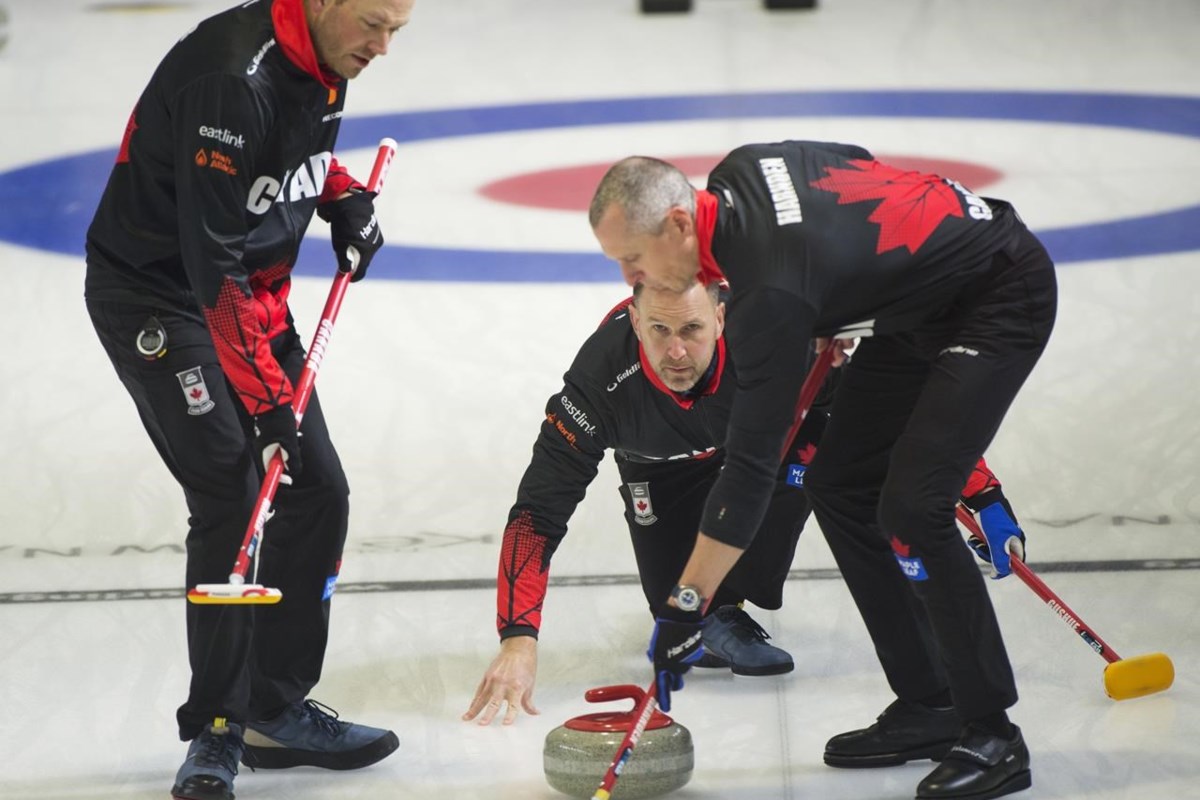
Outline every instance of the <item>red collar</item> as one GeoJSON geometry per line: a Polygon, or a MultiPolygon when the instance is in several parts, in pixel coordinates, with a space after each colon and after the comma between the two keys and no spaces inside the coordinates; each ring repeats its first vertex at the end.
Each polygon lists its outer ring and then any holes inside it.
{"type": "Polygon", "coordinates": [[[724,369],[726,355],[725,342],[723,336],[717,340],[717,351],[715,356],[717,363],[711,380],[700,394],[687,397],[683,396],[666,385],[660,378],[649,362],[641,342],[638,343],[639,359],[642,365],[642,371],[653,386],[670,397],[678,405],[685,410],[690,409],[698,398],[715,394],[719,387],[724,369]]]}
{"type": "Polygon", "coordinates": [[[699,247],[700,272],[699,279],[705,285],[726,280],[725,276],[712,253],[712,244],[718,213],[718,200],[712,193],[706,190],[696,190],[696,217],[695,224],[699,247]]]}
{"type": "Polygon", "coordinates": [[[341,77],[322,68],[318,61],[304,12],[303,0],[275,0],[270,10],[278,44],[289,60],[299,68],[319,81],[327,88],[334,89],[342,81],[341,77]]]}

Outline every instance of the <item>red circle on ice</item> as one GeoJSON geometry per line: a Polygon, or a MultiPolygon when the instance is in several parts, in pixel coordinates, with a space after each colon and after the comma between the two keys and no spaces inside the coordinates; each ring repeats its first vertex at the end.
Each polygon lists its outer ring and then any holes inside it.
{"type": "MultiPolygon", "coordinates": [[[[587,209],[596,186],[611,163],[598,163],[544,170],[516,175],[491,182],[480,188],[479,193],[494,201],[516,205],[554,210],[583,211],[587,209]]],[[[936,174],[956,180],[973,190],[979,190],[1001,179],[1004,173],[991,167],[962,161],[898,155],[879,155],[878,160],[903,169],[936,174]]],[[[705,176],[724,156],[719,154],[666,158],[695,180],[705,176]]]]}

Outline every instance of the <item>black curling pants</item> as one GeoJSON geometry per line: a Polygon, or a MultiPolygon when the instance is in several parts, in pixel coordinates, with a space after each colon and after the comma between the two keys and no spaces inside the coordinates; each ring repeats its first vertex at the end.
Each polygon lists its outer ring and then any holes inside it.
{"type": "MultiPolygon", "coordinates": [[[[708,458],[648,463],[618,461],[623,483],[620,488],[644,594],[652,614],[667,600],[694,548],[706,497],[723,464],[721,453],[708,458]]],[[[794,439],[788,457],[782,465],[766,515],[753,540],[711,599],[709,611],[746,600],[763,609],[781,608],[783,590],[790,571],[799,536],[810,513],[809,500],[797,477],[821,438],[827,415],[813,410],[794,439]]]]}
{"type": "Polygon", "coordinates": [[[1025,230],[993,260],[989,271],[966,287],[950,311],[914,333],[863,339],[841,379],[824,439],[805,480],[815,515],[868,630],[890,686],[899,698],[915,702],[949,688],[960,717],[967,721],[1003,711],[1017,702],[1015,682],[986,584],[955,523],[955,505],[974,465],[992,440],[1006,412],[1045,347],[1054,323],[1057,296],[1053,264],[1037,240],[1025,230]]]}
{"type": "MultiPolygon", "coordinates": [[[[187,636],[191,674],[189,696],[177,713],[181,740],[190,740],[217,716],[240,722],[268,717],[306,696],[319,679],[327,643],[331,593],[340,567],[348,520],[348,485],[314,392],[301,422],[303,470],[291,486],[280,485],[259,553],[256,582],[282,590],[284,600],[274,605],[186,605],[187,636]]],[[[162,459],[183,490],[188,509],[186,585],[227,582],[261,484],[262,463],[253,445],[253,421],[226,381],[205,325],[196,318],[133,305],[88,299],[88,310],[102,345],[135,404],[143,424],[162,459]],[[148,360],[134,349],[138,332],[153,314],[167,333],[167,350],[160,358],[148,360]],[[193,376],[186,391],[180,376],[193,376]],[[196,369],[204,385],[195,384],[196,369]]],[[[293,383],[303,368],[304,350],[294,328],[290,328],[271,342],[272,351],[293,383]]]]}

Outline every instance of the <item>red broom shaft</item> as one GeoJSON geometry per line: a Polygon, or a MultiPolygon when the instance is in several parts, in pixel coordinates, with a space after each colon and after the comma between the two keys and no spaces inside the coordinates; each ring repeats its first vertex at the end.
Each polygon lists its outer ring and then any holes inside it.
{"type": "MultiPolygon", "coordinates": [[[[315,385],[315,381],[327,349],[334,325],[353,273],[339,271],[336,275],[298,381],[296,385],[292,404],[297,426],[299,426],[315,385]]],[[[269,465],[242,544],[238,552],[230,578],[231,583],[243,583],[259,541],[284,469],[282,453],[276,452],[269,465]]],[[[393,139],[385,138],[380,144],[367,185],[367,190],[377,193],[381,190],[397,146],[393,139]]]]}
{"type": "MultiPolygon", "coordinates": [[[[1110,663],[1122,660],[1120,656],[1091,628],[1019,558],[1012,556],[1011,561],[1013,572],[1069,626],[1091,647],[1110,663]]],[[[986,543],[986,538],[970,511],[960,505],[955,509],[958,519],[976,539],[986,543]]]]}
{"type": "Polygon", "coordinates": [[[657,681],[651,683],[644,696],[634,710],[635,722],[622,740],[615,757],[605,774],[591,800],[607,800],[624,766],[645,729],[654,711],[656,703],[657,681]]]}

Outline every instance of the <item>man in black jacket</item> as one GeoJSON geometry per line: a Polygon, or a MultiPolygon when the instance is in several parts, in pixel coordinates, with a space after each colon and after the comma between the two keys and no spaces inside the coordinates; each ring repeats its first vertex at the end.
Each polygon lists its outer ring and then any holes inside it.
{"type": "Polygon", "coordinates": [[[209,18],[178,42],[159,65],[131,115],[109,182],[87,235],[86,302],[96,331],[159,454],[183,489],[189,510],[186,584],[224,583],[242,539],[266,463],[281,450],[288,470],[262,550],[260,581],[283,589],[284,600],[275,606],[187,606],[190,694],[177,713],[180,737],[192,743],[172,789],[175,797],[190,800],[231,797],[238,761],[266,769],[309,764],[344,770],[374,763],[399,747],[393,732],[340,721],[307,696],[320,675],[328,634],[329,611],[347,529],[349,488],[314,394],[298,431],[291,403],[305,354],[287,305],[290,274],[303,235],[314,212],[329,222],[339,269],[351,270],[351,247],[359,257],[353,280],[361,279],[382,241],[371,196],[332,157],[349,80],[387,50],[391,36],[409,20],[414,0],[257,0],[209,18]]]}
{"type": "MultiPolygon", "coordinates": [[[[1055,317],[1056,287],[1052,261],[1009,204],[976,196],[958,182],[883,165],[860,147],[830,143],[787,142],[738,147],[712,171],[707,190],[696,192],[677,168],[656,159],[631,158],[614,165],[596,191],[588,216],[604,254],[617,261],[628,283],[681,292],[697,281],[728,280],[733,293],[727,335],[740,380],[726,441],[726,466],[709,493],[695,549],[669,597],[662,597],[651,650],[661,688],[671,689],[694,661],[700,645],[701,607],[755,536],[770,495],[783,433],[789,427],[813,337],[821,350],[861,336],[861,344],[839,384],[828,430],[805,480],[815,514],[866,624],[897,700],[872,727],[835,737],[827,745],[826,762],[838,766],[875,766],[928,757],[945,758],[917,789],[918,798],[996,797],[1031,786],[1028,749],[1005,712],[1018,699],[1012,671],[984,583],[963,549],[953,513],[962,488],[1045,346],[1055,317]]],[[[994,560],[1006,558],[1012,536],[991,547],[994,560]]]]}
{"type": "MultiPolygon", "coordinates": [[[[551,559],[608,448],[612,450],[622,479],[620,490],[643,589],[651,609],[674,582],[693,545],[704,496],[725,462],[719,447],[736,383],[722,337],[725,310],[716,285],[697,285],[681,296],[636,287],[634,297],[617,305],[582,347],[564,378],[564,388],[549,399],[544,420],[505,529],[498,573],[496,622],[502,649],[488,670],[464,719],[483,713],[480,724],[488,724],[507,700],[506,722],[513,722],[520,706],[531,714],[538,636],[551,559]]],[[[793,670],[791,655],[767,643],[767,634],[740,606],[746,599],[763,608],[779,609],[796,542],[809,510],[800,482],[825,418],[817,411],[796,438],[788,468],[781,470],[763,532],[716,593],[705,635],[708,667],[728,667],[741,675],[773,675],[793,670]]]]}
{"type": "MultiPolygon", "coordinates": [[[[717,283],[695,284],[681,294],[635,286],[634,297],[617,305],[580,349],[564,379],[564,388],[551,398],[504,533],[497,581],[497,619],[502,648],[487,670],[464,717],[488,725],[506,704],[505,723],[513,722],[521,708],[536,714],[532,700],[537,664],[537,642],[551,559],[566,533],[569,520],[593,479],[606,451],[612,449],[622,481],[620,489],[644,595],[652,612],[669,592],[693,548],[706,495],[725,465],[723,442],[738,382],[723,336],[726,309],[717,283]]],[[[765,609],[779,609],[799,535],[810,512],[802,481],[826,423],[824,405],[836,385],[836,370],[789,448],[777,472],[767,512],[752,543],[720,585],[706,609],[701,666],[728,667],[739,675],[774,675],[794,669],[789,653],[768,643],[766,632],[740,607],[745,600],[765,609]]],[[[999,484],[982,460],[962,494],[971,496],[998,491],[999,484]]],[[[994,532],[1007,523],[987,518],[987,527],[994,532]]]]}

